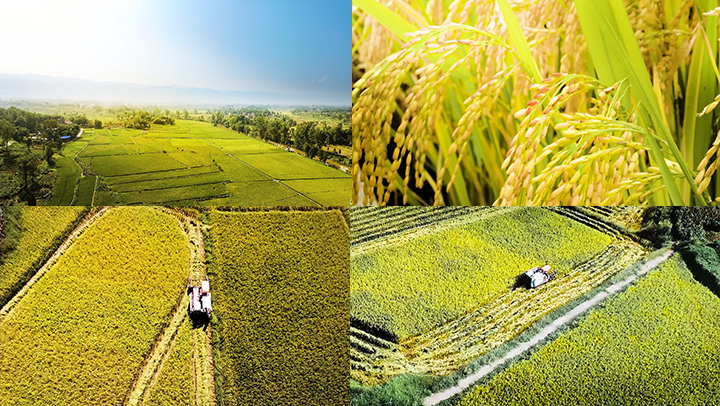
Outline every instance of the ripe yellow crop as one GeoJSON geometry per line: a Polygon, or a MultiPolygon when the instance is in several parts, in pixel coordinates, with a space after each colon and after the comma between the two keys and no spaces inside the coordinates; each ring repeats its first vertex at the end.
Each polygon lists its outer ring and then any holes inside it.
{"type": "Polygon", "coordinates": [[[348,372],[349,368],[348,318],[349,234],[345,220],[340,210],[303,212],[284,211],[232,213],[214,212],[210,215],[213,265],[216,271],[211,276],[215,309],[220,324],[212,332],[221,336],[220,357],[214,361],[221,367],[225,405],[337,406],[349,404],[348,372]]]}
{"type": "Polygon", "coordinates": [[[152,345],[184,290],[187,281],[189,256],[187,240],[175,217],[152,207],[113,208],[97,220],[78,238],[22,299],[0,325],[0,404],[24,406],[53,405],[116,405],[121,404],[152,345]]]}
{"type": "Polygon", "coordinates": [[[519,362],[493,378],[486,384],[472,390],[459,402],[459,406],[502,405],[567,405],[572,404],[595,405],[703,405],[715,403],[720,395],[720,333],[717,321],[720,317],[720,300],[706,288],[695,281],[678,256],[666,262],[633,287],[611,300],[602,308],[591,313],[580,325],[541,349],[528,360],[519,362]]]}
{"type": "MultiPolygon", "coordinates": [[[[512,286],[516,276],[535,266],[543,265],[547,262],[561,274],[590,259],[612,242],[612,238],[598,231],[549,211],[537,208],[508,208],[476,221],[383,246],[377,242],[378,248],[354,254],[351,263],[351,316],[354,322],[371,331],[379,330],[394,340],[421,333],[431,328],[436,327],[492,300],[512,286]]],[[[401,220],[396,219],[385,226],[390,228],[401,220]]],[[[413,212],[432,209],[416,208],[413,212]]],[[[375,210],[381,213],[385,208],[375,210]]]]}
{"type": "Polygon", "coordinates": [[[6,303],[33,275],[42,265],[43,261],[52,254],[52,250],[61,244],[63,238],[71,232],[74,225],[87,210],[82,207],[22,207],[20,217],[20,226],[22,234],[15,249],[0,263],[0,307],[6,303]]]}

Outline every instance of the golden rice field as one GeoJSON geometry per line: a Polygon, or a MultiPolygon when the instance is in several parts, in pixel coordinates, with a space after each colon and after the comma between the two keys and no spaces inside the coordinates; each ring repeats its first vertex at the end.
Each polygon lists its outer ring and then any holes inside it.
{"type": "Polygon", "coordinates": [[[703,286],[696,282],[679,257],[675,256],[625,292],[610,300],[603,308],[593,311],[575,328],[545,346],[527,360],[518,362],[486,383],[469,391],[458,404],[462,406],[497,405],[559,405],[563,404],[612,405],[660,404],[667,405],[701,405],[714,404],[720,393],[720,299],[703,286]]]}
{"type": "Polygon", "coordinates": [[[349,404],[348,374],[349,361],[347,333],[348,329],[349,231],[343,213],[338,210],[325,211],[266,211],[232,212],[213,211],[210,215],[211,262],[210,275],[214,290],[215,312],[219,323],[213,325],[213,334],[219,334],[216,363],[222,388],[216,392],[225,405],[303,405],[332,406],[349,404]]]}
{"type": "Polygon", "coordinates": [[[87,213],[87,209],[80,207],[28,207],[22,209],[20,213],[20,229],[22,233],[15,248],[0,264],[0,308],[4,305],[34,274],[51,253],[51,251],[62,243],[62,239],[71,232],[77,222],[87,213]]]}
{"type": "Polygon", "coordinates": [[[351,357],[352,361],[351,378],[366,385],[382,384],[399,375],[407,373],[420,373],[438,376],[452,374],[479,357],[515,338],[547,314],[592,290],[612,276],[640,259],[647,252],[641,245],[625,240],[617,240],[596,257],[564,274],[551,284],[530,290],[518,289],[505,291],[488,303],[479,306],[457,319],[414,336],[403,339],[396,345],[386,345],[358,329],[351,329],[351,357]]]}
{"type": "Polygon", "coordinates": [[[498,211],[469,223],[426,233],[420,228],[418,234],[408,233],[391,239],[381,240],[371,248],[352,252],[350,290],[351,316],[354,325],[393,341],[416,335],[443,324],[496,299],[512,287],[515,277],[533,267],[550,263],[560,278],[605,249],[614,240],[610,236],[556,213],[541,208],[509,208],[498,211]]]}
{"type": "MultiPolygon", "coordinates": [[[[188,272],[189,253],[186,238],[174,217],[157,209],[142,207],[138,208],[115,208],[102,215],[77,238],[0,323],[0,405],[117,405],[122,403],[143,361],[183,292],[188,272]]],[[[79,213],[73,209],[66,209],[68,213],[79,213]]]]}
{"type": "Polygon", "coordinates": [[[353,202],[361,204],[402,205],[708,205],[720,202],[720,145],[718,43],[718,5],[716,0],[681,1],[677,0],[447,0],[352,0],[353,107],[353,202]]]}

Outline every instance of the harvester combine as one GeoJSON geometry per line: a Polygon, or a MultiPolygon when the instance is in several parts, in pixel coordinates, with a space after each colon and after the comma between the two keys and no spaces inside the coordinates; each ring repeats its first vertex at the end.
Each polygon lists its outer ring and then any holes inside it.
{"type": "Polygon", "coordinates": [[[544,266],[534,267],[520,275],[516,279],[514,288],[523,287],[530,289],[538,287],[556,278],[556,273],[547,263],[544,266]]]}
{"type": "Polygon", "coordinates": [[[198,278],[189,278],[187,291],[190,297],[188,308],[189,316],[194,316],[205,315],[209,317],[212,311],[210,287],[208,278],[206,276],[205,280],[201,280],[198,278]]]}

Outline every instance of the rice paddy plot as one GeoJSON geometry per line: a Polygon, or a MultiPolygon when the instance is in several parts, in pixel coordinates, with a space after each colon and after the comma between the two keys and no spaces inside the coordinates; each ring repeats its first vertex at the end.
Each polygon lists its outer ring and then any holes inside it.
{"type": "Polygon", "coordinates": [[[283,181],[283,183],[292,188],[325,206],[346,206],[350,204],[351,198],[352,179],[348,177],[349,178],[328,179],[292,180],[283,181]]]}
{"type": "Polygon", "coordinates": [[[348,323],[348,282],[349,240],[347,226],[340,210],[325,211],[280,211],[236,213],[214,212],[210,214],[213,260],[216,272],[210,276],[215,287],[214,297],[219,323],[212,333],[219,332],[219,363],[225,405],[337,406],[349,404],[349,388],[347,380],[349,361],[347,333],[348,323]]]}
{"type": "Polygon", "coordinates": [[[221,172],[212,172],[205,174],[200,174],[188,177],[179,177],[142,181],[117,184],[112,187],[113,191],[121,193],[136,191],[148,191],[166,189],[188,186],[194,186],[227,182],[225,174],[221,172]]]}
{"type": "Polygon", "coordinates": [[[212,206],[248,206],[252,205],[265,206],[315,206],[316,204],[294,191],[275,181],[269,180],[264,181],[236,182],[225,184],[229,193],[228,197],[213,199],[202,202],[203,205],[212,206]]]}
{"type": "Polygon", "coordinates": [[[112,187],[123,184],[164,179],[199,176],[219,172],[218,168],[213,166],[205,166],[207,167],[185,168],[175,170],[159,172],[154,172],[134,175],[112,176],[104,178],[105,182],[112,187]]]}
{"type": "Polygon", "coordinates": [[[122,204],[133,204],[152,205],[185,201],[205,200],[212,198],[227,197],[228,191],[223,183],[210,184],[193,186],[185,186],[166,189],[143,191],[136,191],[124,193],[119,193],[119,198],[122,204]]]}
{"type": "Polygon", "coordinates": [[[61,244],[62,239],[71,232],[71,228],[85,212],[85,208],[77,207],[37,207],[22,207],[19,219],[19,226],[21,233],[16,246],[0,263],[0,308],[4,305],[16,291],[30,279],[40,267],[43,260],[50,255],[50,251],[61,244]]]}
{"type": "Polygon", "coordinates": [[[234,157],[226,155],[221,155],[214,158],[214,162],[221,170],[227,174],[228,178],[234,182],[259,181],[272,180],[268,176],[255,168],[245,163],[234,157]]]}
{"type": "Polygon", "coordinates": [[[153,154],[152,156],[142,155],[112,156],[92,158],[88,159],[91,166],[100,176],[113,176],[144,173],[160,171],[166,171],[187,168],[183,164],[169,157],[165,154],[153,154]]]}
{"type": "Polygon", "coordinates": [[[184,289],[188,274],[189,254],[187,238],[174,217],[154,208],[114,208],[103,215],[77,238],[17,304],[0,324],[0,403],[19,406],[68,405],[110,406],[122,404],[136,374],[184,289]]]}
{"type": "Polygon", "coordinates": [[[130,135],[99,135],[94,137],[90,144],[111,144],[115,145],[124,144],[133,144],[134,142],[130,135]]]}
{"type": "Polygon", "coordinates": [[[97,191],[96,194],[94,204],[97,206],[114,206],[119,203],[112,197],[112,192],[106,191],[97,191]]]}
{"type": "Polygon", "coordinates": [[[90,144],[80,152],[79,156],[82,157],[106,156],[119,155],[127,155],[128,152],[124,145],[108,145],[102,144],[98,145],[90,144]]]}
{"type": "Polygon", "coordinates": [[[53,206],[66,206],[71,204],[73,199],[77,182],[77,178],[80,174],[81,170],[71,156],[57,156],[55,159],[56,176],[53,185],[53,196],[48,205],[53,206]]]}
{"type": "Polygon", "coordinates": [[[249,138],[245,135],[222,127],[216,127],[209,123],[195,121],[181,120],[177,120],[178,125],[187,126],[189,133],[189,138],[220,139],[226,138],[229,139],[242,139],[249,138]]]}
{"type": "Polygon", "coordinates": [[[179,153],[167,153],[168,156],[184,164],[189,168],[198,167],[203,166],[203,163],[194,158],[193,154],[187,153],[179,153]]]}
{"type": "Polygon", "coordinates": [[[239,159],[277,179],[282,179],[280,180],[337,177],[341,177],[345,176],[349,179],[351,179],[350,175],[344,173],[308,158],[294,153],[282,152],[283,153],[263,154],[244,154],[236,155],[239,159]]]}
{"type": "Polygon", "coordinates": [[[77,199],[75,203],[76,206],[88,206],[92,205],[93,195],[95,191],[96,176],[88,175],[80,178],[78,185],[77,192],[77,199]]]}
{"type": "Polygon", "coordinates": [[[150,154],[155,153],[159,153],[162,151],[150,145],[142,143],[136,143],[134,144],[129,144],[123,145],[127,154],[129,155],[150,154]]]}
{"type": "Polygon", "coordinates": [[[255,153],[259,154],[268,153],[279,153],[285,151],[281,148],[279,148],[274,145],[263,142],[247,137],[246,139],[238,140],[219,139],[210,141],[210,143],[233,155],[238,154],[248,154],[255,153]]]}

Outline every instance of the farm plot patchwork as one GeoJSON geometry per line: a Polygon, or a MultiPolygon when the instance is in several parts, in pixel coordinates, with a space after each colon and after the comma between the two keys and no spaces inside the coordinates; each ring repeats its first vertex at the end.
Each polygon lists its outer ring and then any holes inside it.
{"type": "Polygon", "coordinates": [[[63,238],[69,234],[74,226],[86,212],[86,208],[74,207],[24,207],[10,210],[20,210],[19,226],[22,233],[14,250],[9,253],[0,264],[0,308],[4,305],[21,286],[27,282],[51,253],[53,249],[61,244],[63,238]]]}
{"type": "Polygon", "coordinates": [[[483,385],[473,389],[458,403],[462,406],[497,405],[560,405],[564,404],[609,405],[661,404],[666,405],[705,405],[715,403],[720,391],[720,300],[706,288],[695,281],[681,260],[676,256],[623,293],[612,299],[602,308],[591,313],[574,329],[569,331],[541,349],[528,360],[518,362],[483,385]]]}
{"type": "Polygon", "coordinates": [[[115,208],[103,215],[76,240],[0,324],[0,390],[3,404],[24,405],[114,405],[121,404],[138,369],[183,291],[188,273],[189,252],[186,238],[174,217],[152,208],[115,208]]]}
{"type": "Polygon", "coordinates": [[[575,267],[587,261],[605,249],[613,241],[611,237],[552,212],[537,208],[512,208],[493,213],[476,221],[416,237],[404,235],[391,244],[353,254],[351,277],[351,315],[354,325],[395,341],[439,326],[493,300],[512,286],[515,276],[534,266],[550,263],[560,276],[568,274],[575,267]]]}
{"type": "Polygon", "coordinates": [[[214,296],[219,324],[212,332],[222,334],[219,364],[224,381],[223,385],[225,405],[284,405],[342,405],[350,402],[347,375],[349,368],[347,329],[349,324],[348,315],[349,239],[347,226],[341,212],[335,210],[303,212],[252,212],[242,213],[212,212],[210,216],[215,273],[211,273],[211,283],[216,286],[214,296]]]}
{"type": "MultiPolygon", "coordinates": [[[[95,130],[80,139],[66,145],[66,152],[78,153],[78,159],[100,177],[111,190],[100,195],[99,201],[117,201],[122,204],[150,203],[155,204],[196,204],[201,200],[213,199],[217,205],[267,205],[286,204],[313,205],[317,202],[322,205],[348,205],[351,182],[349,175],[299,155],[224,128],[213,127],[210,123],[179,120],[175,126],[153,126],[149,131],[114,129],[95,130]],[[173,181],[174,188],[164,187],[166,196],[156,191],[146,199],[140,199],[138,195],[147,189],[146,185],[126,186],[116,190],[115,185],[123,182],[117,178],[139,175],[151,175],[154,179],[177,178],[184,175],[171,172],[198,168],[206,172],[223,171],[225,178],[216,177],[215,193],[193,192],[190,187],[199,183],[188,178],[173,181]],[[268,183],[274,179],[305,179],[296,189],[289,185],[268,183]],[[256,189],[271,185],[267,193],[258,193],[256,189]],[[228,189],[223,183],[235,183],[234,187],[228,189]],[[286,191],[276,190],[278,185],[286,191]],[[337,182],[329,178],[340,178],[337,182]]],[[[65,202],[71,174],[66,171],[58,175],[58,182],[63,182],[55,188],[59,197],[54,198],[53,202],[65,202]]]]}

